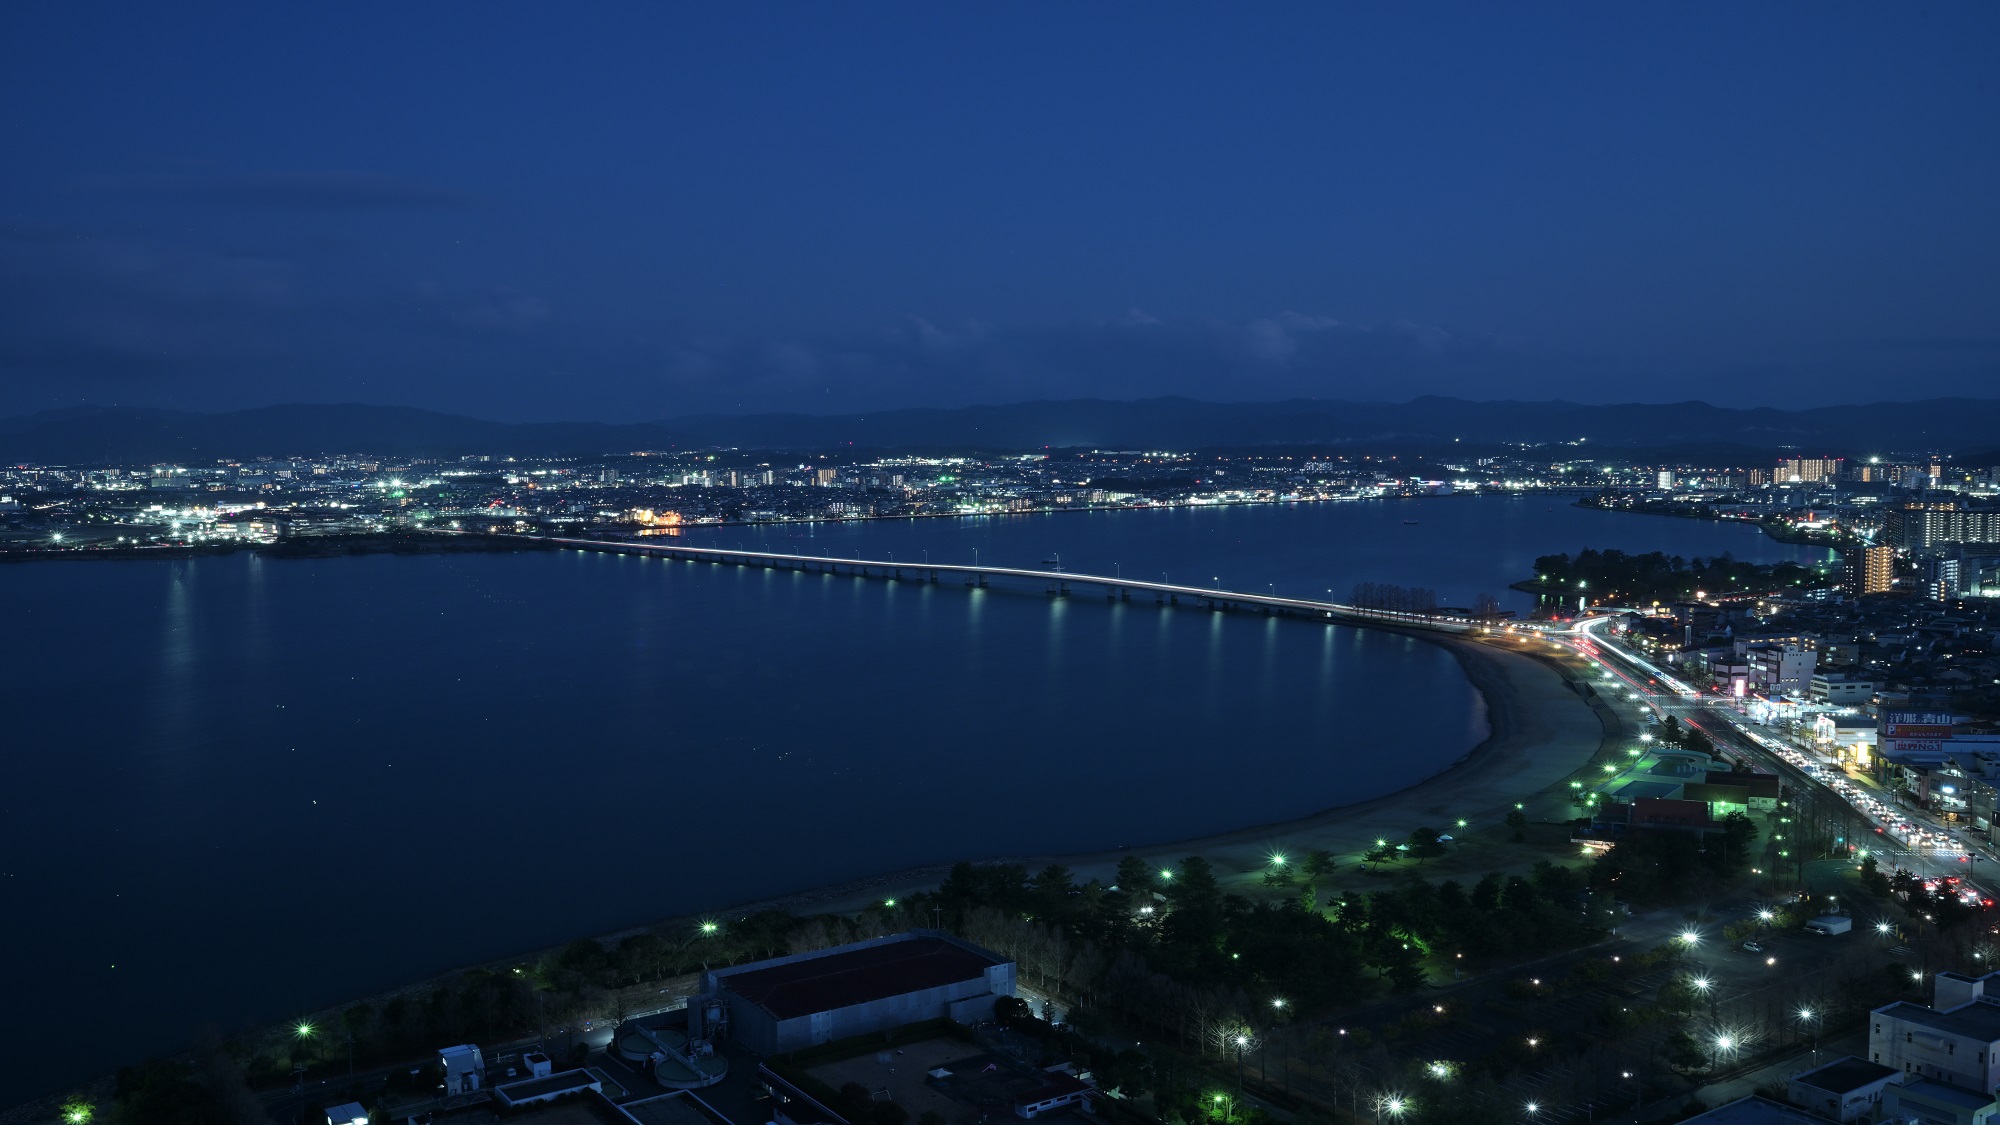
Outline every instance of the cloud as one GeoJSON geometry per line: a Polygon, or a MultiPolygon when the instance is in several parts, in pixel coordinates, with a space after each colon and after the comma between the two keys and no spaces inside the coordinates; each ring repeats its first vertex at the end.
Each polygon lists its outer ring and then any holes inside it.
{"type": "MultiPolygon", "coordinates": [[[[551,311],[549,303],[541,297],[505,289],[496,289],[473,297],[462,304],[451,316],[457,323],[478,329],[527,330],[549,319],[551,311]]],[[[426,287],[426,291],[435,295],[439,291],[434,285],[426,287]]]]}
{"type": "Polygon", "coordinates": [[[909,315],[874,328],[814,335],[669,332],[626,321],[568,290],[558,298],[476,278],[398,275],[392,262],[300,241],[287,231],[231,237],[226,250],[168,227],[145,233],[0,226],[0,414],[101,394],[130,400],[144,388],[158,404],[218,408],[313,398],[398,403],[513,417],[658,417],[715,410],[824,412],[1082,397],[1126,399],[1170,395],[1217,399],[1347,398],[1400,400],[1421,393],[1471,394],[1526,385],[1558,392],[1606,366],[1410,321],[1370,325],[1294,309],[1239,319],[1176,317],[1131,310],[1097,319],[1010,325],[909,315]]]}
{"type": "Polygon", "coordinates": [[[746,409],[866,409],[917,404],[945,406],[1042,398],[1133,398],[1172,394],[1214,399],[1273,399],[1293,397],[1404,398],[1421,393],[1453,393],[1534,370],[1546,375],[1581,369],[1579,360],[1512,348],[1438,327],[1399,322],[1375,327],[1289,311],[1239,322],[1126,314],[1113,319],[1005,327],[985,323],[945,324],[914,317],[870,335],[787,341],[781,349],[753,341],[712,338],[665,348],[654,368],[663,394],[678,399],[710,385],[727,385],[746,409]]]}
{"type": "Polygon", "coordinates": [[[365,212],[448,209],[467,207],[478,201],[467,193],[385,175],[344,171],[304,171],[193,175],[149,175],[93,177],[82,182],[87,190],[227,207],[296,211],[365,212]]]}

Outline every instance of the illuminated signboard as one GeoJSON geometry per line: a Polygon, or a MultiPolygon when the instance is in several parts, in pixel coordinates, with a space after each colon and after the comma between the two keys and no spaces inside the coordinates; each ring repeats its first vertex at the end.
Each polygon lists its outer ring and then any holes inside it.
{"type": "Polygon", "coordinates": [[[1937,742],[1951,738],[1956,716],[1946,712],[1899,711],[1884,711],[1882,716],[1880,733],[1885,742],[1937,742]]]}

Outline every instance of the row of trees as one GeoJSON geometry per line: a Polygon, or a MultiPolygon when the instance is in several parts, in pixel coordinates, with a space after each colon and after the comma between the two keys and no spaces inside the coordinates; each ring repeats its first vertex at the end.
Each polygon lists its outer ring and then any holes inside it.
{"type": "Polygon", "coordinates": [[[1348,604],[1361,608],[1417,613],[1427,613],[1437,609],[1438,601],[1434,590],[1420,587],[1406,587],[1392,584],[1366,582],[1356,584],[1352,589],[1348,604]]]}
{"type": "Polygon", "coordinates": [[[1553,594],[1574,595],[1580,592],[1594,599],[1612,598],[1636,601],[1671,601],[1690,597],[1696,592],[1759,592],[1810,584],[1816,577],[1810,569],[1788,561],[1768,566],[1735,560],[1728,552],[1712,558],[1687,559],[1658,552],[1631,554],[1618,550],[1587,548],[1574,555],[1562,554],[1537,557],[1534,565],[1536,582],[1553,594]]]}
{"type": "MultiPolygon", "coordinates": [[[[1343,894],[1322,909],[1311,881],[1283,900],[1256,902],[1222,891],[1209,862],[1193,855],[1170,869],[1157,869],[1134,856],[1122,861],[1115,885],[1075,884],[1066,870],[1050,866],[1032,877],[1018,865],[958,865],[938,891],[939,908],[965,936],[1017,960],[1025,982],[1173,1036],[1184,1048],[1227,1054],[1229,1042],[1273,1013],[1321,1010],[1353,1002],[1385,983],[1392,991],[1411,992],[1425,984],[1425,959],[1458,953],[1479,960],[1566,948],[1593,940],[1609,922],[1609,914],[1594,912],[1583,876],[1544,861],[1530,877],[1489,875],[1469,887],[1454,880],[1432,885],[1411,870],[1385,891],[1343,894]]],[[[1331,870],[1330,857],[1307,854],[1300,872],[1331,870]]],[[[1419,830],[1413,850],[1440,848],[1434,831],[1419,830]]]]}

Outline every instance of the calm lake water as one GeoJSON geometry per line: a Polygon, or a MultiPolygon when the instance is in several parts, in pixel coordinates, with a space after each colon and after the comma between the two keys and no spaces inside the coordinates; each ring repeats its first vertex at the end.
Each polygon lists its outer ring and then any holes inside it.
{"type": "MultiPolygon", "coordinates": [[[[996,855],[1145,845],[1309,813],[1409,786],[1465,753],[1485,734],[1481,704],[1447,653],[1423,642],[1356,629],[1129,604],[567,552],[278,561],[246,555],[167,562],[52,562],[0,567],[7,782],[0,795],[0,953],[16,971],[0,1044],[0,1105],[185,1042],[204,1021],[232,1029],[301,1012],[442,969],[638,923],[914,864],[996,855]]],[[[1442,500],[704,530],[697,541],[882,557],[1035,565],[1060,553],[1065,567],[1318,596],[1366,580],[1429,586],[1457,605],[1484,591],[1526,609],[1506,588],[1541,554],[1592,546],[1771,559],[1816,557],[1745,528],[1495,499],[1442,500]]]]}

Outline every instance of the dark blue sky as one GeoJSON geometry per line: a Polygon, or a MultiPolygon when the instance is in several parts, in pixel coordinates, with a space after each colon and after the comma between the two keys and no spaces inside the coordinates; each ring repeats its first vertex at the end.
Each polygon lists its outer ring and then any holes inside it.
{"type": "Polygon", "coordinates": [[[0,7],[0,414],[87,401],[221,408],[296,400],[396,402],[504,418],[647,418],[710,410],[830,411],[1090,395],[1405,399],[1413,394],[1777,404],[2000,393],[1999,5],[1956,5],[1077,5],[116,5],[22,2],[0,7]]]}

